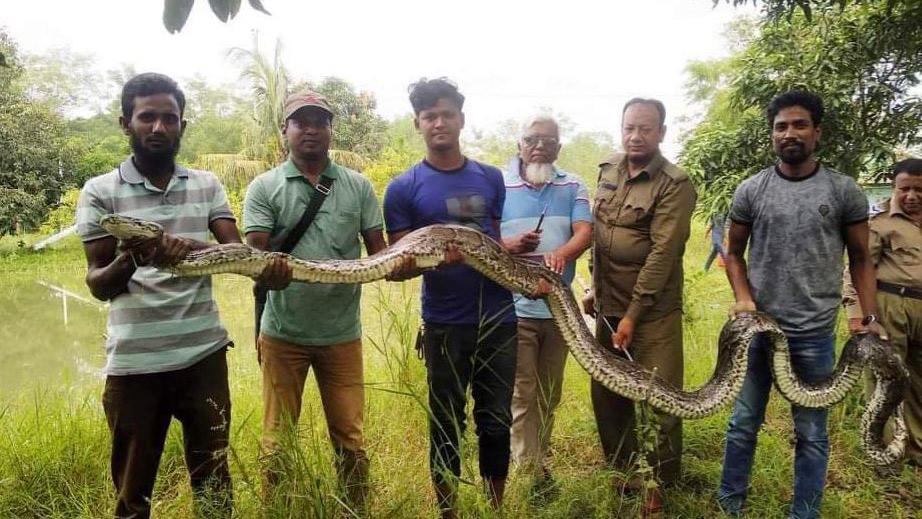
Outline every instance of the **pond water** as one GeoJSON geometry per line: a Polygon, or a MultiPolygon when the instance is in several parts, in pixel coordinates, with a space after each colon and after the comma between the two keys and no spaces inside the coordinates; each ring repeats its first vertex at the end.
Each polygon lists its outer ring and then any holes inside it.
{"type": "Polygon", "coordinates": [[[37,389],[66,386],[82,386],[102,383],[103,377],[101,370],[105,364],[104,353],[106,310],[104,305],[84,294],[65,295],[56,283],[34,278],[24,280],[11,276],[0,282],[0,308],[4,308],[0,337],[0,401],[8,399],[21,392],[37,389]]]}

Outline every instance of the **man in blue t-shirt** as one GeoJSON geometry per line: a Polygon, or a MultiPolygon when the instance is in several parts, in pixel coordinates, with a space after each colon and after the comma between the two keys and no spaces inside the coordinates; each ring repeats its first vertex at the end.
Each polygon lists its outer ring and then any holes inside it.
{"type": "MultiPolygon", "coordinates": [[[[423,273],[422,313],[424,322],[423,349],[426,361],[430,412],[430,468],[442,517],[455,517],[456,484],[460,473],[460,437],[465,427],[466,390],[470,384],[474,401],[473,414],[478,436],[480,472],[493,507],[501,506],[510,457],[511,402],[516,366],[516,317],[511,293],[462,262],[458,250],[446,250],[446,260],[440,268],[423,273]]],[[[500,229],[505,193],[503,178],[499,169],[465,158],[460,149],[460,132],[464,125],[463,96],[452,83],[444,79],[421,80],[411,86],[410,100],[415,112],[414,122],[427,144],[426,158],[392,181],[385,192],[384,215],[389,241],[392,245],[413,230],[434,224],[460,224],[477,230],[502,243],[500,229]]],[[[411,263],[389,278],[393,280],[405,279],[419,273],[411,263]]]]}

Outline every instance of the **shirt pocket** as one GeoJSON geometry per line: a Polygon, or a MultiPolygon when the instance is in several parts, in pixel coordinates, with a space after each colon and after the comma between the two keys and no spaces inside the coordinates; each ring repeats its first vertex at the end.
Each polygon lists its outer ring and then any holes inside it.
{"type": "Polygon", "coordinates": [[[895,234],[891,236],[891,248],[893,252],[894,259],[899,265],[916,266],[922,264],[922,244],[917,240],[914,241],[904,236],[895,234]]]}
{"type": "Polygon", "coordinates": [[[347,210],[341,210],[334,214],[332,220],[333,224],[329,230],[332,234],[332,241],[334,248],[342,254],[349,254],[357,244],[360,222],[360,211],[349,209],[347,210]]]}
{"type": "Polygon", "coordinates": [[[631,192],[625,199],[622,208],[618,215],[616,223],[620,226],[637,228],[642,227],[648,227],[652,218],[653,202],[653,198],[646,193],[631,192]]]}
{"type": "Polygon", "coordinates": [[[613,205],[613,201],[617,193],[618,185],[610,182],[603,181],[598,184],[592,207],[592,215],[594,219],[606,222],[613,221],[614,217],[613,205]]]}

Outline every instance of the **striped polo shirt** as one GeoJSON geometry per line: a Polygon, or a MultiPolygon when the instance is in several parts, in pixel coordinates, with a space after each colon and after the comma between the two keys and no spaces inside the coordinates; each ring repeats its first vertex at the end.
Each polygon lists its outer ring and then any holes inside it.
{"type": "MultiPolygon", "coordinates": [[[[573,236],[572,223],[580,221],[592,222],[587,188],[579,177],[554,167],[554,176],[551,181],[538,188],[527,183],[519,176],[521,158],[515,157],[510,162],[504,174],[506,193],[501,229],[502,236],[508,238],[536,228],[542,212],[547,207],[542,225],[540,244],[535,251],[520,256],[541,263],[544,254],[552,251],[567,243],[573,236]]],[[[551,319],[551,314],[544,300],[531,300],[519,294],[514,294],[517,317],[524,318],[551,319]]],[[[564,269],[563,276],[565,283],[571,283],[575,274],[575,262],[569,262],[564,269]]]]}
{"type": "MultiPolygon", "coordinates": [[[[126,375],[172,371],[189,367],[230,342],[227,332],[221,324],[213,297],[210,277],[177,277],[152,267],[139,267],[128,282],[128,290],[111,300],[108,313],[106,346],[107,360],[105,371],[108,375],[126,375]]],[[[76,217],[78,232],[84,243],[110,236],[98,224],[100,217],[113,212],[159,223],[167,233],[207,243],[211,235],[208,224],[219,218],[234,219],[222,185],[212,173],[187,169],[178,165],[166,189],[158,189],[139,173],[130,157],[113,171],[90,179],[81,190],[76,217]]]]}

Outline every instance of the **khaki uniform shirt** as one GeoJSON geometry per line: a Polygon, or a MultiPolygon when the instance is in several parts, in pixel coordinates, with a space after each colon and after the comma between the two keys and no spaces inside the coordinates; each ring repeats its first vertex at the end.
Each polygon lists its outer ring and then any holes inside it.
{"type": "Polygon", "coordinates": [[[696,192],[686,173],[658,154],[636,177],[629,179],[626,154],[616,154],[600,165],[598,184],[593,206],[594,225],[593,234],[593,281],[598,309],[602,315],[633,318],[636,322],[656,319],[682,307],[683,270],[682,259],[689,234],[691,217],[696,201],[696,192]]]}
{"type": "MultiPolygon", "coordinates": [[[[869,224],[870,229],[869,246],[872,262],[877,266],[877,280],[898,285],[922,289],[922,226],[903,212],[894,198],[883,205],[881,212],[871,218],[869,224]]],[[[859,318],[863,316],[856,293],[852,285],[848,269],[844,277],[843,303],[849,318],[859,318]]]]}

